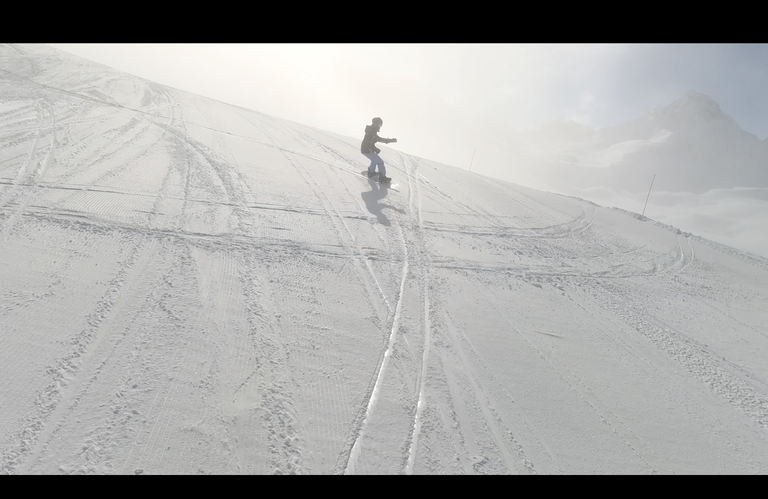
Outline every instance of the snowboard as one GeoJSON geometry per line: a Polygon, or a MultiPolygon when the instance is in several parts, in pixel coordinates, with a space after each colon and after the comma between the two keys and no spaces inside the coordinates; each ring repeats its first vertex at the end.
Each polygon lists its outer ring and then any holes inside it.
{"type": "MultiPolygon", "coordinates": [[[[360,173],[365,177],[371,179],[369,180],[379,181],[379,173],[375,172],[373,177],[368,177],[368,170],[364,170],[360,173]]],[[[387,182],[379,182],[382,185],[391,185],[391,180],[387,182]]]]}

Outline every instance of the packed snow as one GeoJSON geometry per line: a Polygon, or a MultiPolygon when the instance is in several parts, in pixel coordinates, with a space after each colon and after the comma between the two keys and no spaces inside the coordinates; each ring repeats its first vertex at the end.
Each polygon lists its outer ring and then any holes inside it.
{"type": "MultiPolygon", "coordinates": [[[[293,474],[694,474],[768,473],[768,261],[631,212],[517,185],[409,155],[403,136],[397,147],[381,146],[393,189],[362,177],[361,137],[345,137],[169,88],[42,46],[0,46],[0,466],[5,474],[293,474]]],[[[675,136],[651,135],[649,143],[666,143],[675,136]]]]}

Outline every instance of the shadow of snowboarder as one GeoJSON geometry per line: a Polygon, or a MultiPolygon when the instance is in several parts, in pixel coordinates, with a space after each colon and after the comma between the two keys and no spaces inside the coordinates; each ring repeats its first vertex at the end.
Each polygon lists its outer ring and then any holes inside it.
{"type": "Polygon", "coordinates": [[[403,210],[389,204],[379,203],[380,200],[387,196],[388,191],[387,186],[369,178],[368,182],[371,186],[371,191],[361,193],[361,196],[366,205],[367,210],[377,217],[378,222],[386,226],[390,226],[391,224],[389,220],[383,212],[383,208],[388,208],[404,214],[403,210]]]}

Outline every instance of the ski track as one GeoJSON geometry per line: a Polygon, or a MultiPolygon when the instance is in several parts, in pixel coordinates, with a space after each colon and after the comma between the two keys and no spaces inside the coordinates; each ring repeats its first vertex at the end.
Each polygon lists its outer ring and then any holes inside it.
{"type": "MultiPolygon", "coordinates": [[[[321,204],[326,215],[333,227],[338,240],[352,257],[356,264],[362,256],[359,248],[356,244],[355,238],[348,226],[344,218],[311,172],[303,163],[300,157],[292,158],[290,154],[283,149],[283,154],[296,171],[299,174],[321,204]]],[[[326,400],[335,406],[331,411],[340,414],[339,399],[349,400],[349,394],[347,388],[341,391],[326,397],[318,397],[316,393],[310,396],[310,400],[326,400]]],[[[369,274],[379,291],[387,307],[391,310],[389,303],[369,263],[365,260],[369,274]]],[[[335,426],[332,434],[327,432],[323,437],[330,442],[343,441],[340,437],[343,432],[341,426],[335,426]]],[[[371,296],[370,285],[366,279],[361,279],[368,290],[369,302],[375,310],[374,301],[375,297],[371,296]]],[[[261,132],[269,139],[276,143],[276,139],[258,127],[261,132]]],[[[291,131],[287,129],[287,135],[292,136],[291,131]]],[[[324,388],[328,385],[322,384],[320,388],[324,388]]],[[[328,409],[324,409],[323,413],[328,413],[328,409]]],[[[251,120],[245,120],[254,125],[251,120]]],[[[300,362],[299,367],[304,363],[300,362]]]]}
{"type": "MultiPolygon", "coordinates": [[[[336,235],[356,264],[362,259],[365,263],[370,277],[375,284],[391,315],[393,310],[367,258],[363,256],[355,236],[336,206],[325,192],[327,188],[322,187],[312,173],[302,163],[300,158],[292,159],[284,149],[286,157],[320,201],[324,210],[333,224],[336,235]],[[348,238],[350,242],[344,242],[348,238]]],[[[343,464],[349,465],[350,460],[355,457],[358,451],[359,439],[373,405],[384,366],[391,352],[392,335],[396,334],[396,324],[390,332],[390,348],[382,350],[382,354],[379,358],[378,366],[366,395],[368,403],[363,405],[354,423],[351,435],[346,439],[350,443],[348,449],[342,452],[337,461],[336,467],[337,473],[343,464]]],[[[372,308],[376,309],[376,298],[371,291],[368,279],[362,278],[361,280],[368,291],[368,302],[372,308]]],[[[298,133],[300,140],[308,141],[306,134],[298,133]]],[[[395,317],[398,316],[399,305],[395,310],[395,317]]],[[[289,136],[293,133],[288,130],[289,136]]],[[[361,276],[358,270],[356,275],[361,276]]],[[[380,320],[385,318],[380,315],[380,320]]]]}
{"type": "MultiPolygon", "coordinates": [[[[37,431],[24,439],[36,442],[33,449],[26,449],[30,453],[19,467],[18,472],[26,473],[44,450],[47,443],[56,430],[78,402],[80,396],[87,390],[88,382],[77,376],[82,364],[90,361],[93,350],[98,347],[107,333],[102,323],[119,311],[118,307],[123,306],[125,298],[123,290],[126,286],[130,289],[139,278],[138,274],[142,274],[148,270],[147,265],[151,265],[152,261],[140,255],[153,254],[155,240],[151,240],[145,252],[142,242],[135,247],[123,268],[112,281],[113,285],[97,306],[98,314],[94,319],[91,328],[80,333],[76,349],[67,357],[57,362],[63,367],[60,376],[64,377],[64,372],[68,372],[65,388],[62,391],[60,381],[48,389],[48,401],[38,402],[38,406],[53,406],[54,410],[48,410],[41,421],[40,416],[32,416],[37,431]],[[137,262],[143,271],[139,273],[132,270],[137,262]],[[63,404],[55,399],[66,402],[75,399],[71,402],[63,404]],[[49,394],[56,394],[54,398],[49,394]]],[[[157,213],[156,209],[162,202],[168,186],[164,181],[163,189],[155,201],[153,213],[157,213]]],[[[14,457],[14,461],[18,461],[18,457],[14,457]]]]}
{"type": "Polygon", "coordinates": [[[18,193],[20,186],[23,182],[26,176],[30,175],[30,168],[33,163],[33,160],[35,156],[43,127],[42,126],[44,119],[44,113],[38,101],[34,103],[40,117],[38,126],[36,132],[35,138],[26,160],[22,163],[12,184],[12,188],[7,191],[0,199],[0,207],[6,206],[11,199],[18,193]]]}
{"type": "MultiPolygon", "coordinates": [[[[418,392],[412,427],[412,433],[408,447],[405,473],[409,475],[413,473],[418,443],[418,439],[422,424],[422,415],[426,402],[426,395],[425,391],[429,361],[431,334],[429,287],[430,283],[429,276],[431,269],[427,268],[424,274],[424,326],[423,331],[424,339],[421,366],[417,382],[418,392]]],[[[412,182],[409,175],[409,190],[410,214],[416,213],[416,219],[413,225],[418,228],[418,234],[422,240],[421,250],[426,260],[430,259],[423,244],[423,236],[424,227],[422,215],[422,198],[421,187],[418,180],[412,182]],[[414,203],[414,196],[418,198],[414,203]]],[[[419,167],[411,162],[411,170],[416,173],[419,167]]]]}
{"type": "MultiPolygon", "coordinates": [[[[361,249],[357,246],[356,239],[345,222],[344,218],[335,208],[327,195],[300,160],[292,158],[290,153],[281,149],[284,155],[289,162],[300,175],[313,192],[321,204],[324,212],[333,225],[336,234],[340,243],[346,247],[349,253],[355,256],[355,263],[361,259],[366,267],[369,275],[376,287],[390,314],[394,311],[376,276],[368,259],[362,253],[361,249]],[[342,232],[335,223],[337,219],[344,228],[342,232]],[[345,242],[346,238],[343,233],[347,235],[351,242],[345,242]]],[[[377,296],[375,298],[371,292],[371,287],[367,279],[362,279],[368,292],[369,303],[376,309],[377,296]]],[[[273,143],[278,144],[275,140],[260,129],[273,143]]],[[[292,132],[288,130],[289,135],[292,132]]],[[[383,318],[380,313],[380,318],[383,318]]]]}
{"type": "Polygon", "coordinates": [[[763,428],[768,429],[768,397],[757,390],[730,370],[728,365],[713,355],[707,347],[669,325],[647,313],[640,318],[635,311],[622,307],[608,286],[601,286],[601,290],[606,291],[608,297],[613,298],[606,304],[613,309],[618,309],[625,320],[658,348],[667,354],[714,392],[745,413],[763,428]]]}
{"type": "Polygon", "coordinates": [[[401,282],[389,337],[378,368],[374,376],[375,381],[365,404],[365,412],[362,421],[356,431],[356,435],[346,463],[344,474],[354,474],[357,461],[359,459],[361,442],[365,435],[366,427],[374,409],[387,366],[390,360],[397,337],[397,333],[399,326],[401,309],[406,280],[408,273],[408,257],[407,248],[403,238],[404,260],[401,282]]]}

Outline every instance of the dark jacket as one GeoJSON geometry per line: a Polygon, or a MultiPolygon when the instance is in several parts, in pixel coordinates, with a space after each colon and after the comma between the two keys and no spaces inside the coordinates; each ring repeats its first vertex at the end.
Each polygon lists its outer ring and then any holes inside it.
{"type": "Polygon", "coordinates": [[[378,153],[381,151],[375,145],[376,142],[390,143],[392,139],[384,138],[379,137],[377,133],[381,127],[374,125],[367,125],[365,129],[365,136],[361,145],[361,151],[363,154],[368,153],[378,153]]]}

